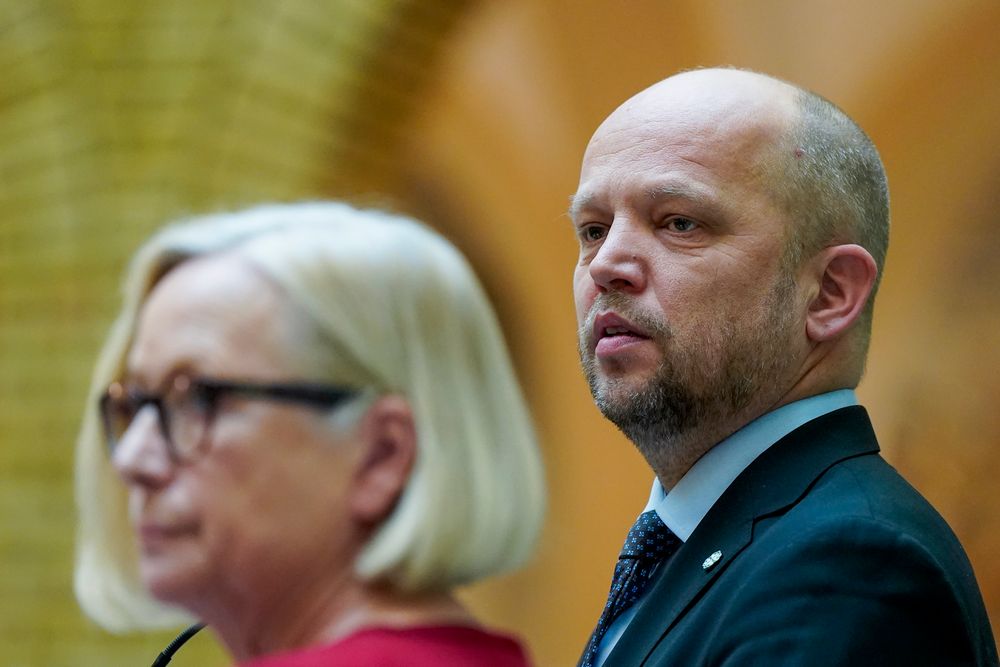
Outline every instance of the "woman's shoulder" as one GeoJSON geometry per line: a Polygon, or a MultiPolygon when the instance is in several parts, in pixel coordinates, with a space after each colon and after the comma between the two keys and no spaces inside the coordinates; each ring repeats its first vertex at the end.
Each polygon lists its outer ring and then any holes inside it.
{"type": "Polygon", "coordinates": [[[527,652],[519,641],[512,636],[476,627],[456,625],[439,625],[402,628],[376,627],[360,630],[332,644],[313,647],[266,657],[245,664],[241,667],[439,667],[444,664],[453,667],[530,667],[527,652]]]}

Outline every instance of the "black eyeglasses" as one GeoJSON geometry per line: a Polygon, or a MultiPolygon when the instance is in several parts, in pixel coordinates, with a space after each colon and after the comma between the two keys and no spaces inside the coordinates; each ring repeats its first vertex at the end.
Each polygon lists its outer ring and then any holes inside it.
{"type": "Polygon", "coordinates": [[[100,400],[99,406],[109,450],[112,455],[128,429],[145,406],[152,405],[156,409],[159,426],[171,459],[176,462],[186,462],[193,459],[203,444],[204,437],[214,418],[218,401],[223,395],[232,394],[264,399],[307,404],[322,408],[332,408],[359,394],[359,389],[307,383],[281,384],[239,382],[190,377],[182,374],[174,376],[167,391],[159,394],[142,392],[117,382],[111,384],[100,400]]]}

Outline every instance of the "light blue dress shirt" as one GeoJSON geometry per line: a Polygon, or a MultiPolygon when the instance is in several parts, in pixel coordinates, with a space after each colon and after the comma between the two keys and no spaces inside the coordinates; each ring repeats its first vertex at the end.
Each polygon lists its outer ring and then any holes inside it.
{"type": "MultiPolygon", "coordinates": [[[[752,462],[778,440],[805,423],[835,410],[858,404],[854,390],[843,389],[807,398],[785,405],[754,420],[713,447],[697,461],[668,494],[663,488],[658,479],[654,478],[648,502],[643,511],[655,510],[663,522],[683,541],[687,541],[703,518],[731,484],[752,462]]],[[[635,615],[642,602],[641,598],[614,621],[603,638],[595,662],[595,667],[601,666],[635,615]]]]}

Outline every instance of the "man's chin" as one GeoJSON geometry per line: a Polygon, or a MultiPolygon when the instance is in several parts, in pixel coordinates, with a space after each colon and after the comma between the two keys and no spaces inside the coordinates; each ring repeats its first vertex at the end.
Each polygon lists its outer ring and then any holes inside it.
{"type": "Polygon", "coordinates": [[[621,372],[617,369],[607,369],[596,366],[592,376],[591,388],[596,400],[600,396],[612,401],[626,399],[633,397],[638,393],[648,391],[655,378],[655,372],[641,373],[632,370],[625,372],[621,372]]]}
{"type": "Polygon", "coordinates": [[[615,421],[616,417],[632,409],[638,397],[642,396],[646,386],[641,383],[629,381],[614,381],[605,383],[591,390],[596,405],[606,417],[615,421]]]}

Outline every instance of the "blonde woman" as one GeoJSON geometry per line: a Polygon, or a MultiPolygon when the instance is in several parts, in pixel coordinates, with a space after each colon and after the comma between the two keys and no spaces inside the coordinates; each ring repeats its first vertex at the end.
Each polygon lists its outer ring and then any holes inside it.
{"type": "Polygon", "coordinates": [[[515,567],[527,558],[537,537],[544,506],[543,476],[532,426],[493,312],[467,263],[448,242],[413,220],[336,203],[273,205],[186,221],[164,229],[140,248],[128,274],[124,307],[99,358],[78,446],[78,500],[81,524],[75,583],[79,603],[92,618],[111,630],[161,626],[193,619],[208,624],[239,664],[266,667],[305,665],[527,665],[526,651],[515,639],[482,628],[454,596],[454,587],[515,567]]]}

